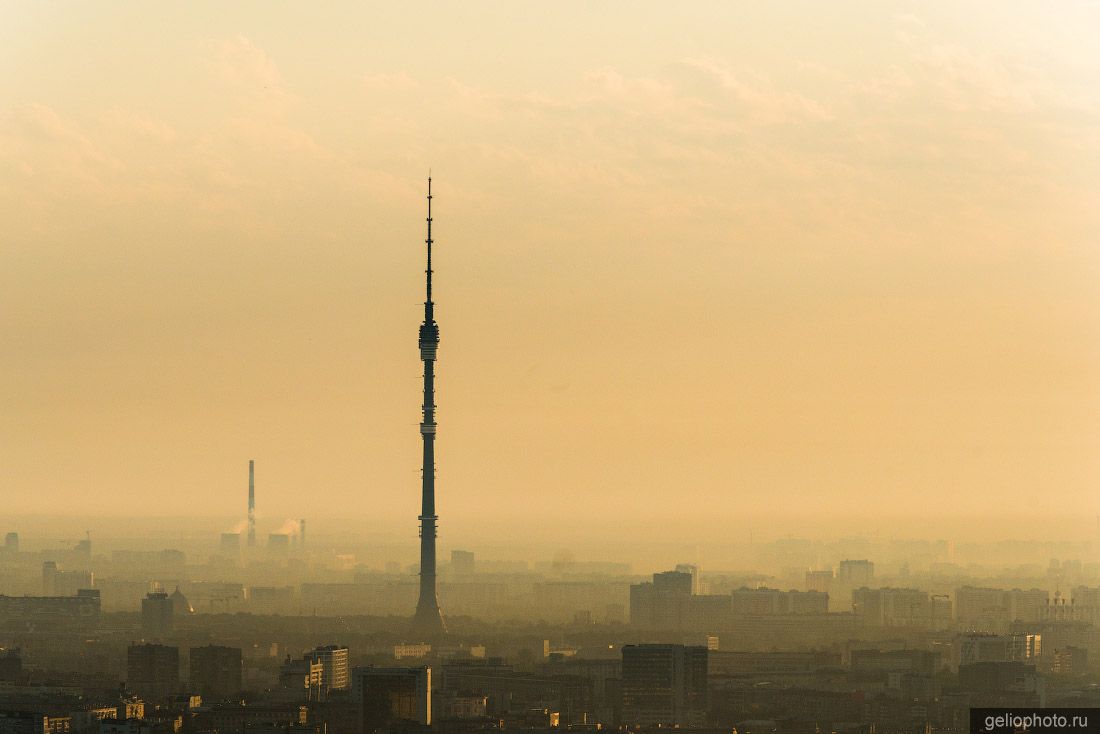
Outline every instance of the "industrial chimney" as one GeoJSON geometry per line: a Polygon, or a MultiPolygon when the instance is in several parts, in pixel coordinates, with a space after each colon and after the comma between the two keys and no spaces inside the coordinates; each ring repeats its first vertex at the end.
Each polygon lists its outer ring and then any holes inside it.
{"type": "Polygon", "coordinates": [[[254,472],[254,460],[249,459],[249,482],[248,505],[248,512],[247,545],[251,547],[255,546],[256,533],[255,524],[255,495],[254,472]]]}

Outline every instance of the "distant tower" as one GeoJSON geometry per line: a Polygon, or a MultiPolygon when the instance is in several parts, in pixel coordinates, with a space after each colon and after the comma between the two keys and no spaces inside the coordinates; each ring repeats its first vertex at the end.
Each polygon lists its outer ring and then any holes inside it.
{"type": "Polygon", "coordinates": [[[254,472],[254,460],[249,460],[249,483],[247,527],[247,545],[251,547],[255,545],[256,534],[255,523],[255,495],[254,472]]]}
{"type": "Polygon", "coordinates": [[[305,519],[299,519],[299,537],[298,541],[300,550],[304,551],[305,545],[305,535],[306,523],[305,519]]]}
{"type": "Polygon", "coordinates": [[[435,486],[434,442],[436,431],[436,423],[434,417],[434,364],[439,340],[438,327],[434,319],[434,304],[432,300],[432,273],[431,258],[433,241],[431,234],[431,176],[428,180],[427,253],[425,314],[419,333],[420,356],[424,366],[423,419],[420,428],[423,444],[422,483],[422,509],[419,518],[421,543],[419,600],[413,621],[414,631],[427,636],[442,634],[447,630],[438,604],[436,586],[436,557],[437,517],[435,510],[435,486]]]}

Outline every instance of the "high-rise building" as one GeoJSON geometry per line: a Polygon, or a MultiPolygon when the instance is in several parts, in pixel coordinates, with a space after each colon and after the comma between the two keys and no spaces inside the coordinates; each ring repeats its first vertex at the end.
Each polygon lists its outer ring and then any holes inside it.
{"type": "Polygon", "coordinates": [[[301,658],[293,659],[288,655],[279,670],[279,686],[297,692],[309,700],[323,700],[322,684],[323,666],[321,662],[311,659],[308,653],[301,658]]]}
{"type": "Polygon", "coordinates": [[[688,572],[676,570],[657,573],[653,574],[653,582],[655,590],[659,593],[666,592],[673,595],[684,596],[689,596],[692,594],[693,580],[692,574],[688,572]]]}
{"type": "Polygon", "coordinates": [[[203,697],[204,702],[223,700],[238,696],[242,688],[242,652],[240,648],[210,645],[203,647],[192,647],[189,652],[189,675],[191,688],[203,697]]]}
{"type": "Polygon", "coordinates": [[[829,593],[834,577],[833,569],[827,569],[823,570],[810,570],[805,573],[805,581],[807,590],[829,593]]]}
{"type": "Polygon", "coordinates": [[[663,644],[625,645],[622,650],[622,709],[623,723],[630,727],[641,726],[696,727],[705,725],[707,705],[707,670],[708,650],[704,647],[663,644]]]}
{"type": "Polygon", "coordinates": [[[57,595],[57,580],[56,578],[59,572],[58,566],[55,561],[44,561],[42,567],[42,592],[44,596],[53,596],[57,595]]]}
{"type": "Polygon", "coordinates": [[[653,574],[653,581],[632,585],[630,589],[630,620],[633,625],[648,628],[667,630],[678,630],[684,625],[692,595],[692,577],[690,573],[678,571],[667,571],[653,574]]]}
{"type": "Polygon", "coordinates": [[[759,588],[751,589],[742,587],[731,592],[731,606],[733,614],[737,616],[800,614],[825,614],[828,610],[828,594],[816,591],[781,590],[768,588],[759,588]]]}
{"type": "Polygon", "coordinates": [[[72,554],[73,560],[77,562],[77,565],[82,565],[86,568],[91,561],[92,553],[92,547],[89,533],[85,539],[78,542],[74,548],[72,554]]]}
{"type": "Polygon", "coordinates": [[[21,652],[20,648],[0,648],[0,681],[4,681],[15,682],[20,680],[23,671],[22,664],[21,652]]]}
{"type": "Polygon", "coordinates": [[[144,698],[161,701],[177,693],[180,685],[179,648],[149,643],[130,645],[127,652],[127,686],[130,691],[144,698]]]}
{"type": "Polygon", "coordinates": [[[837,568],[836,581],[841,585],[851,589],[869,585],[874,577],[874,563],[863,558],[858,560],[842,560],[837,568]]]}
{"type": "Polygon", "coordinates": [[[358,706],[359,734],[373,734],[381,730],[387,730],[396,722],[411,722],[426,726],[432,723],[431,697],[432,693],[431,668],[426,666],[416,667],[377,667],[357,668],[354,673],[353,699],[358,706]]]}
{"type": "Polygon", "coordinates": [[[315,648],[306,654],[306,658],[313,662],[318,662],[322,664],[322,671],[321,686],[326,690],[346,690],[350,688],[351,679],[350,678],[349,651],[347,647],[335,645],[329,645],[315,648]]]}
{"type": "Polygon", "coordinates": [[[699,595],[703,593],[700,578],[698,565],[682,563],[676,565],[674,571],[680,573],[688,573],[691,577],[691,593],[694,595],[699,595]]]}
{"type": "Polygon", "coordinates": [[[852,613],[867,627],[885,627],[896,626],[933,628],[942,627],[948,620],[937,618],[938,606],[930,592],[915,589],[899,588],[886,588],[872,589],[864,587],[852,591],[852,613]]]}
{"type": "Polygon", "coordinates": [[[1018,589],[1007,590],[964,586],[956,590],[955,610],[958,624],[963,631],[1005,633],[1014,622],[1034,623],[1041,622],[1049,606],[1049,594],[1047,590],[1039,589],[1022,590],[1018,589]]]}
{"type": "Polygon", "coordinates": [[[451,567],[454,574],[464,576],[473,575],[475,568],[475,553],[463,550],[452,550],[451,555],[451,567]]]}
{"type": "Polygon", "coordinates": [[[419,634],[430,637],[444,633],[446,629],[438,602],[436,574],[436,546],[438,517],[435,508],[435,473],[434,444],[436,432],[434,393],[434,368],[439,340],[438,326],[434,318],[434,304],[432,298],[432,252],[431,179],[429,175],[428,188],[426,294],[424,320],[419,330],[419,349],[424,368],[422,418],[420,426],[423,448],[422,471],[422,505],[419,517],[421,546],[419,599],[413,621],[413,628],[419,634]]]}
{"type": "Polygon", "coordinates": [[[19,535],[15,532],[10,532],[6,534],[4,547],[5,551],[11,554],[15,554],[19,552],[19,535]]]}
{"type": "Polygon", "coordinates": [[[142,627],[144,635],[151,639],[158,638],[171,632],[173,628],[173,601],[167,593],[160,591],[158,592],[150,592],[142,601],[142,627]]]}
{"type": "Polygon", "coordinates": [[[94,573],[84,570],[75,570],[65,571],[61,570],[55,561],[44,561],[42,569],[43,596],[72,596],[82,589],[91,589],[94,585],[94,573]]]}
{"type": "Polygon", "coordinates": [[[830,584],[830,597],[831,611],[846,612],[851,609],[852,593],[855,589],[873,586],[874,565],[871,561],[864,559],[846,559],[839,563],[835,577],[830,584]]]}

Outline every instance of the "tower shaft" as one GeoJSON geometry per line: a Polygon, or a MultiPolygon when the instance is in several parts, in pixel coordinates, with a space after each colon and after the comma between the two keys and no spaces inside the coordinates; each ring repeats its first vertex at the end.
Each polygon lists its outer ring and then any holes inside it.
{"type": "Polygon", "coordinates": [[[422,419],[420,426],[423,446],[422,473],[422,503],[419,518],[421,548],[420,559],[420,582],[419,599],[413,622],[415,631],[428,636],[445,633],[445,626],[437,599],[436,555],[437,517],[435,509],[435,477],[434,444],[436,433],[434,394],[434,367],[439,339],[438,326],[434,319],[434,304],[432,300],[432,254],[431,177],[428,178],[428,190],[426,295],[424,320],[419,330],[420,357],[424,365],[422,419]]]}

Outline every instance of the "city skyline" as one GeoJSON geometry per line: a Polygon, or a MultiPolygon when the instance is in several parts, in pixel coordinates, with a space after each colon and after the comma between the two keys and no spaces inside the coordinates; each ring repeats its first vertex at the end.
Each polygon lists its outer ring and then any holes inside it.
{"type": "Polygon", "coordinates": [[[1100,701],[1100,82],[1100,0],[1040,4],[898,0],[524,4],[494,0],[417,5],[359,2],[13,3],[0,12],[0,734],[957,734],[1014,730],[1072,714],[1076,732],[1100,701]]]}
{"type": "Polygon", "coordinates": [[[1070,2],[1058,16],[1024,8],[849,4],[820,21],[803,5],[741,9],[706,3],[672,17],[651,3],[611,23],[606,8],[542,15],[497,8],[480,24],[447,5],[423,25],[407,11],[338,6],[339,28],[297,9],[273,9],[261,19],[244,8],[163,9],[8,6],[1,17],[0,86],[0,211],[8,228],[0,255],[0,327],[9,337],[1,352],[0,479],[22,517],[68,512],[98,527],[119,514],[242,518],[241,462],[254,457],[263,468],[256,518],[260,539],[286,519],[305,517],[323,534],[328,510],[363,519],[365,535],[408,539],[419,455],[408,439],[419,378],[406,345],[419,267],[420,180],[430,164],[438,172],[449,240],[437,257],[448,314],[448,368],[439,380],[449,440],[439,447],[448,538],[465,545],[489,524],[502,541],[589,535],[614,519],[611,536],[659,516],[671,542],[689,543],[697,531],[721,538],[732,520],[761,537],[907,531],[931,537],[1033,533],[1037,515],[1078,540],[1095,537],[1100,434],[1097,182],[1100,67],[1090,49],[1096,6],[1070,2]],[[399,43],[416,26],[432,55],[399,43]]]}

